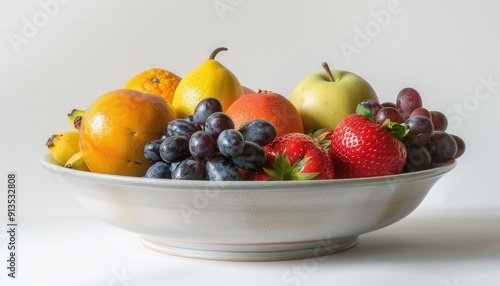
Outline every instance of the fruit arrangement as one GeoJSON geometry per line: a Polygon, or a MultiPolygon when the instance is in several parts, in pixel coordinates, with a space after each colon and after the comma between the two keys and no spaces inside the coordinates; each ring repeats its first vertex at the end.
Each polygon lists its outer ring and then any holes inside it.
{"type": "Polygon", "coordinates": [[[210,97],[201,100],[195,108],[192,114],[183,119],[175,119],[170,122],[165,133],[159,138],[148,142],[144,148],[144,156],[153,163],[144,176],[151,178],[162,178],[223,181],[228,180],[242,180],[240,169],[250,171],[258,170],[263,167],[266,161],[266,154],[263,147],[275,139],[276,133],[275,126],[268,121],[260,119],[251,120],[236,129],[232,119],[223,111],[223,107],[219,100],[210,97]]]}
{"type": "Polygon", "coordinates": [[[172,72],[159,68],[146,70],[132,77],[122,87],[99,96],[86,110],[73,110],[67,115],[73,130],[56,133],[49,137],[46,144],[54,161],[64,167],[85,171],[117,175],[136,176],[158,179],[226,181],[245,180],[320,180],[382,176],[419,171],[435,167],[458,158],[465,152],[465,142],[458,136],[447,132],[447,118],[442,112],[425,109],[421,95],[414,88],[403,88],[392,102],[380,102],[374,90],[366,80],[351,72],[330,69],[325,62],[322,71],[306,77],[297,83],[289,99],[278,93],[260,89],[256,92],[242,85],[232,72],[214,58],[227,48],[217,48],[207,59],[182,78],[172,72]]]}

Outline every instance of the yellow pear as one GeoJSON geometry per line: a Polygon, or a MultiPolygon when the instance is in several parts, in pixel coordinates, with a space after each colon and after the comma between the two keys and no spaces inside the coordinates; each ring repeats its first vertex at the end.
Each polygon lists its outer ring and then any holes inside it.
{"type": "Polygon", "coordinates": [[[174,95],[172,104],[180,119],[192,114],[198,103],[203,99],[210,97],[218,99],[222,105],[224,111],[237,99],[243,95],[243,91],[240,82],[233,73],[219,62],[215,60],[215,56],[221,51],[227,51],[227,48],[221,47],[212,52],[208,60],[203,61],[200,65],[191,71],[182,79],[177,87],[174,95]]]}

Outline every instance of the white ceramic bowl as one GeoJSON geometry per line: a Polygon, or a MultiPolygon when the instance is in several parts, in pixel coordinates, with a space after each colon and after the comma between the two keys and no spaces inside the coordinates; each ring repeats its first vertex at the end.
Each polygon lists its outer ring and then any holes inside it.
{"type": "Polygon", "coordinates": [[[445,174],[456,166],[456,161],[434,169],[412,173],[372,178],[311,181],[212,182],[206,181],[185,181],[108,175],[74,170],[58,166],[47,154],[41,158],[42,167],[68,182],[76,199],[91,213],[114,226],[139,234],[142,242],[149,248],[169,254],[198,258],[228,260],[251,261],[294,259],[326,255],[348,249],[357,243],[359,235],[385,227],[407,216],[420,204],[434,184],[445,174]]]}

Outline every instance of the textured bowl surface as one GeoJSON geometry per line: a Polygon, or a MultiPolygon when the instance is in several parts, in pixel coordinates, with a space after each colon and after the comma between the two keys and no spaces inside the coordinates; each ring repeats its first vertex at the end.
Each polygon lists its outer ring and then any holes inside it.
{"type": "Polygon", "coordinates": [[[109,175],[78,171],[59,166],[47,154],[41,158],[42,166],[63,180],[61,187],[70,189],[80,204],[97,217],[117,227],[139,234],[142,242],[149,248],[170,254],[197,258],[248,261],[278,260],[305,258],[330,254],[348,249],[356,244],[359,235],[385,227],[407,216],[421,203],[433,185],[445,174],[456,166],[456,161],[434,169],[412,173],[372,178],[312,181],[213,182],[205,181],[187,181],[143,178],[109,175]]]}

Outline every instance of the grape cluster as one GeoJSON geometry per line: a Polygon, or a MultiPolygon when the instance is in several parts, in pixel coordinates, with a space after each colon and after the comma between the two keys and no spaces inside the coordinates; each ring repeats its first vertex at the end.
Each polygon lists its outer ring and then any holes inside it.
{"type": "Polygon", "coordinates": [[[414,88],[404,88],[398,94],[396,98],[396,103],[388,102],[380,104],[372,100],[365,100],[360,104],[372,110],[375,122],[381,124],[387,120],[406,125],[410,131],[403,139],[407,149],[407,160],[405,165],[404,172],[410,172],[424,170],[448,162],[461,156],[465,150],[465,143],[461,138],[453,134],[446,132],[448,121],[446,115],[438,111],[430,111],[423,107],[421,96],[414,88]]]}
{"type": "Polygon", "coordinates": [[[263,146],[273,141],[277,133],[276,128],[269,121],[258,119],[249,121],[236,130],[231,118],[223,112],[221,103],[216,98],[206,98],[199,102],[192,114],[183,119],[177,119],[170,122],[165,133],[158,139],[148,142],[144,148],[144,156],[154,164],[149,168],[145,176],[149,178],[161,178],[189,180],[233,181],[242,179],[240,169],[252,171],[262,168],[266,162],[266,155],[263,146]]]}

